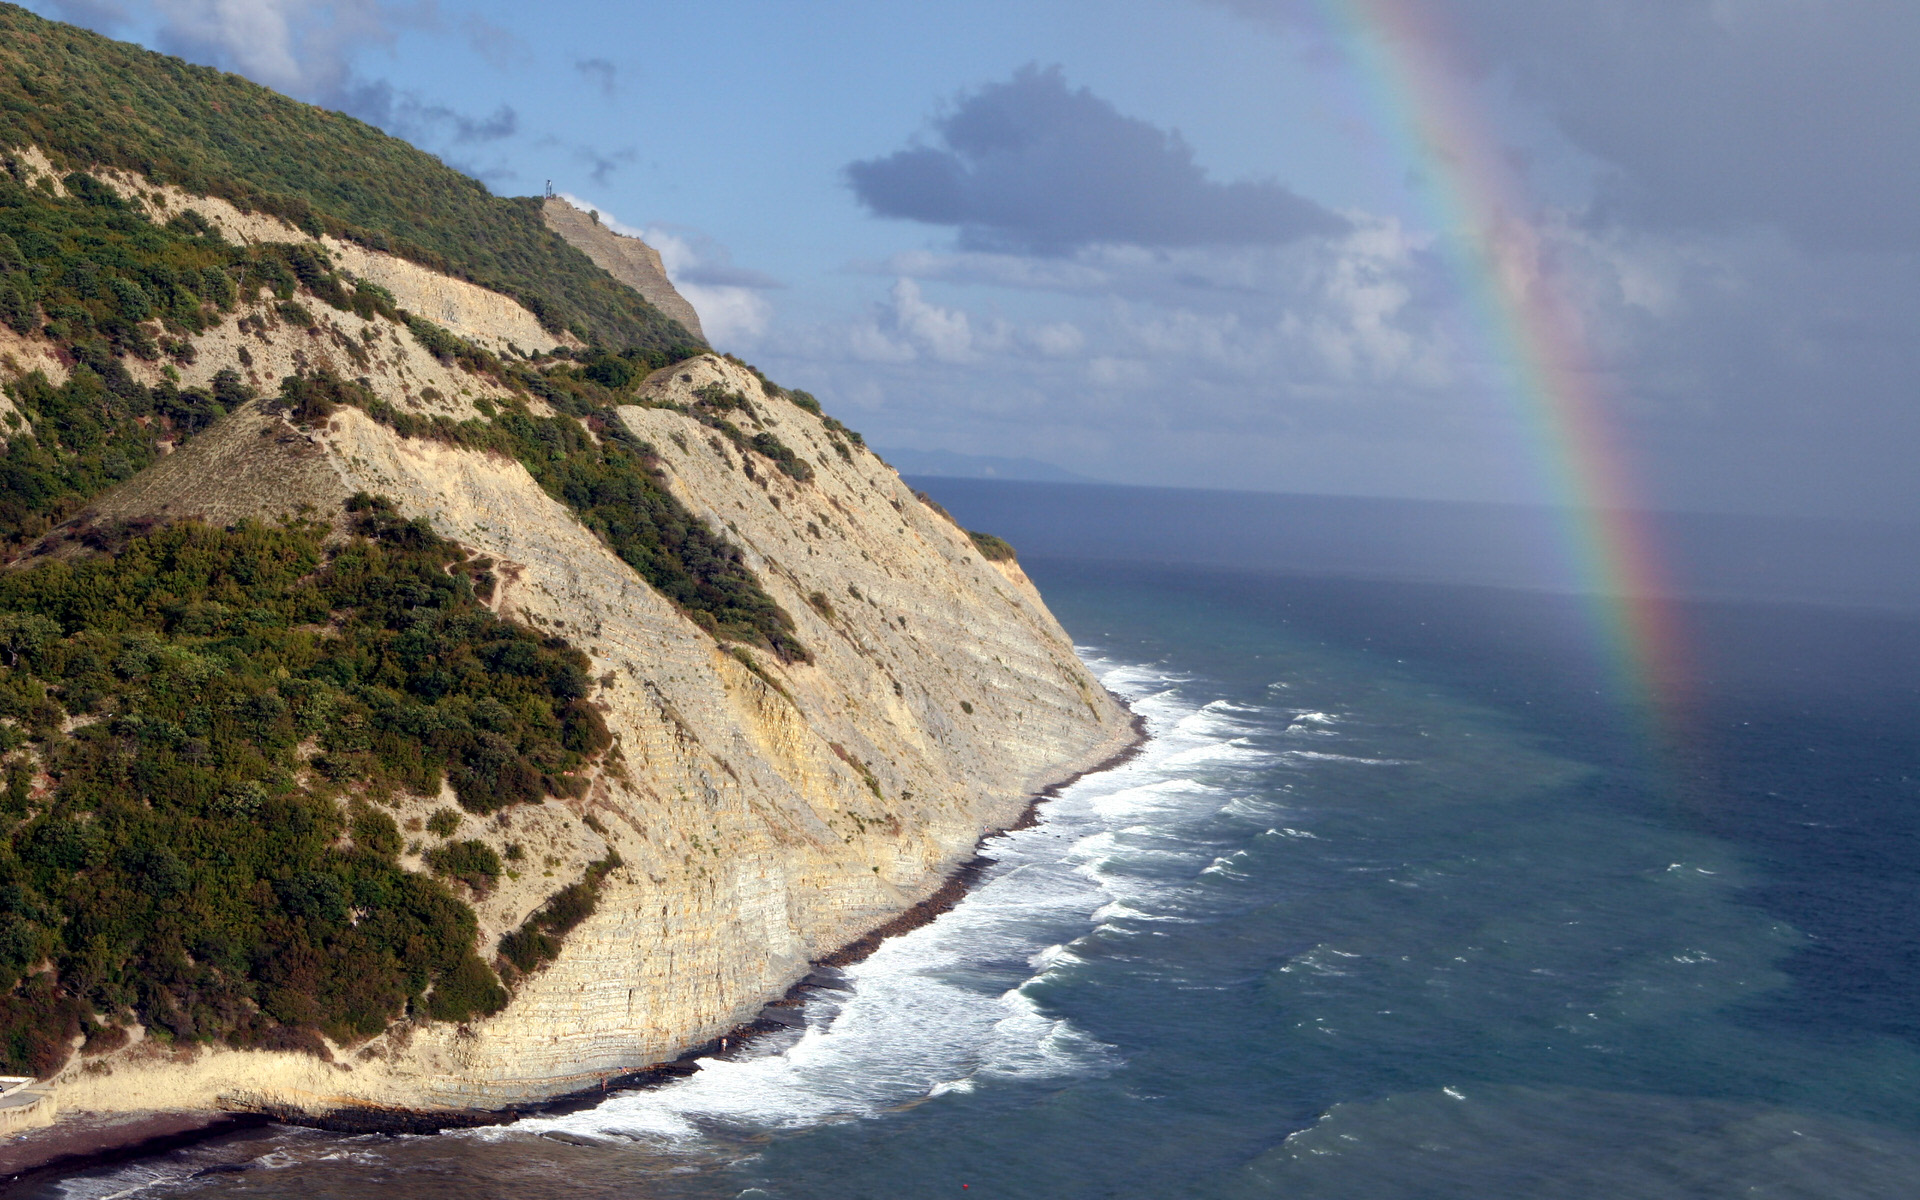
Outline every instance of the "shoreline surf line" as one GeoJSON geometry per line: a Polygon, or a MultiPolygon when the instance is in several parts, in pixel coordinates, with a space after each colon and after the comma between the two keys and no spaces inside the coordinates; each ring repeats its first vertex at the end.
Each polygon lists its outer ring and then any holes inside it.
{"type": "Polygon", "coordinates": [[[1039,824],[1041,806],[1084,778],[1119,768],[1137,756],[1150,740],[1145,717],[1114,696],[1131,713],[1127,742],[1108,756],[1035,792],[1015,822],[980,834],[973,857],[953,869],[935,892],[866,933],[814,961],[808,974],[763,1008],[760,1016],[668,1061],[609,1076],[597,1084],[538,1101],[491,1110],[410,1110],[367,1107],[344,1109],[323,1117],[270,1107],[204,1112],[162,1110],[119,1124],[127,1130],[146,1130],[131,1139],[108,1137],[110,1126],[93,1131],[71,1126],[61,1138],[59,1124],[0,1144],[0,1197],[27,1185],[51,1182],[89,1170],[140,1161],[274,1123],[346,1135],[420,1135],[515,1124],[523,1118],[565,1115],[594,1108],[615,1091],[650,1090],[698,1074],[700,1060],[742,1051],[766,1035],[792,1028],[793,1023],[767,1014],[801,1007],[811,993],[828,985],[821,972],[853,965],[872,955],[887,940],[925,926],[956,907],[997,860],[985,852],[989,840],[1039,824]],[[31,1150],[42,1146],[48,1157],[38,1158],[31,1150]]]}

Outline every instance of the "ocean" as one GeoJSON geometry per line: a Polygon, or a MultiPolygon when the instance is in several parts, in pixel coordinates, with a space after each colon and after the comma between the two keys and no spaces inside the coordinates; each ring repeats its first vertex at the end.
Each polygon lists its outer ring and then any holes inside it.
{"type": "MultiPolygon", "coordinates": [[[[1085,489],[926,480],[964,523],[1005,534],[1092,666],[1146,721],[1152,739],[1124,766],[1080,780],[1042,808],[1039,824],[990,841],[991,869],[957,908],[847,969],[820,974],[799,1027],[741,1048],[680,1081],[509,1126],[424,1137],[355,1137],[269,1126],[150,1159],[34,1184],[39,1196],[668,1198],[1037,1198],[1900,1197],[1920,1195],[1920,607],[1859,555],[1809,581],[1800,525],[1757,563],[1710,538],[1731,566],[1673,603],[1686,650],[1684,707],[1652,723],[1622,702],[1584,599],[1527,574],[1528,544],[1458,509],[1428,510],[1428,536],[1406,537],[1410,509],[1273,503],[1263,520],[1320,522],[1234,559],[1233,501],[1139,504],[1168,522],[1215,522],[1194,538],[1088,538],[1085,489]]],[[[1771,545],[1762,521],[1741,527],[1755,548],[1771,545]]],[[[1855,544],[1913,543],[1870,528],[1855,544]]]]}

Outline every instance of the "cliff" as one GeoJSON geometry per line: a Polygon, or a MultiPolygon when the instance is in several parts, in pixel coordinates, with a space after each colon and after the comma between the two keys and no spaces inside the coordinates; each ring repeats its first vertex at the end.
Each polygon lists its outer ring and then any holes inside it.
{"type": "Polygon", "coordinates": [[[599,222],[596,215],[583,212],[560,197],[548,197],[541,211],[546,225],[617,280],[640,293],[659,310],[674,319],[699,338],[705,339],[696,310],[671,284],[658,251],[639,238],[614,233],[599,222]]]}
{"type": "MultiPolygon", "coordinates": [[[[6,829],[0,918],[26,930],[0,1010],[46,1062],[62,1109],[235,1108],[320,1116],[358,1109],[446,1112],[492,1109],[566,1093],[674,1056],[750,1019],[829,953],[926,898],[1043,787],[1111,755],[1132,736],[1125,714],[1091,677],[1015,561],[992,561],[837,421],[733,359],[655,347],[590,347],[518,298],[341,229],[307,229],[253,204],[35,146],[14,146],[7,161],[22,211],[131,231],[195,288],[157,317],[159,284],[61,292],[70,274],[14,267],[31,318],[0,329],[8,455],[41,471],[0,597],[0,744],[7,747],[6,829]],[[139,782],[158,770],[208,790],[191,815],[208,830],[280,804],[312,826],[312,870],[216,882],[244,900],[264,941],[252,961],[207,932],[104,963],[60,944],[54,908],[151,901],[129,878],[165,881],[147,924],[204,921],[211,874],[115,794],[78,792],[83,766],[139,782]],[[194,521],[282,548],[295,589],[246,599],[217,577],[206,601],[154,598],[113,643],[78,614],[59,581],[116,551],[123,577],[159,552],[152,532],[194,521]],[[459,935],[430,974],[400,950],[392,992],[308,1010],[287,992],[330,977],[325,955],[355,954],[406,878],[459,935]],[[487,672],[399,671],[337,648],[361,633],[401,655],[427,627],[393,596],[439,588],[444,623],[545,663],[554,689],[472,702],[487,672]],[[252,678],[241,655],[287,656],[216,707],[178,707],[175,726],[152,714],[168,679],[252,678]],[[429,563],[382,585],[387,625],[367,624],[372,598],[309,614],[301,590],[357,595],[342,563],[392,561],[429,563]],[[493,746],[525,782],[509,793],[478,784],[476,748],[493,746]],[[248,968],[287,935],[314,946],[313,963],[248,968]],[[358,743],[307,710],[317,696],[370,724],[358,743]]],[[[582,237],[546,219],[595,260],[616,242],[582,237]]],[[[671,289],[624,316],[671,308],[671,289]]]]}

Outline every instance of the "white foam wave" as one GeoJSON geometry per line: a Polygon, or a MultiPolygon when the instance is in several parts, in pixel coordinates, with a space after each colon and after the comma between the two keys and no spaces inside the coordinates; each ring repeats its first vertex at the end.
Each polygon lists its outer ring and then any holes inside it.
{"type": "Polygon", "coordinates": [[[1219,856],[1202,872],[1202,876],[1228,876],[1245,877],[1246,873],[1238,868],[1239,861],[1249,856],[1248,852],[1243,849],[1234,851],[1227,855],[1219,856]]]}
{"type": "Polygon", "coordinates": [[[1281,757],[1292,760],[1304,760],[1312,762],[1335,762],[1368,765],[1380,765],[1385,766],[1406,765],[1406,760],[1359,757],[1334,753],[1302,750],[1290,750],[1283,752],[1281,757]]]}
{"type": "Polygon", "coordinates": [[[994,839],[989,851],[998,863],[957,907],[923,928],[885,942],[872,956],[846,969],[839,985],[806,1004],[803,1028],[728,1059],[702,1060],[693,1076],[663,1087],[615,1095],[592,1109],[460,1136],[506,1139],[544,1133],[684,1143],[725,1128],[742,1133],[870,1116],[910,1103],[963,1092],[990,1078],[1041,1079],[1100,1072],[1113,1065],[1113,1050],[1047,1011],[1035,997],[1041,982],[1081,967],[1083,941],[1095,929],[1115,931],[1135,922],[1168,919],[1166,891],[1198,875],[1217,853],[1185,842],[1181,828],[1212,818],[1230,795],[1215,780],[1271,758],[1244,742],[1259,708],[1221,702],[1199,704],[1181,692],[1185,681],[1159,668],[1089,658],[1089,666],[1146,721],[1151,740],[1131,762],[1075,782],[1042,809],[1038,825],[994,839]],[[1023,963],[1030,974],[1009,977],[1008,963],[1023,963]]]}

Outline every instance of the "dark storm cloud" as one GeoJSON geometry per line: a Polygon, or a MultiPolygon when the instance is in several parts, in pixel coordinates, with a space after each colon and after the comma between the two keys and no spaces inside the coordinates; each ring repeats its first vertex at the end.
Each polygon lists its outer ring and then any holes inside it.
{"type": "MultiPolygon", "coordinates": [[[[1611,0],[1605,3],[1543,4],[1536,0],[1425,0],[1412,8],[1428,20],[1427,34],[1461,56],[1470,71],[1503,73],[1521,99],[1539,107],[1572,142],[1616,169],[1604,186],[1597,216],[1672,228],[1762,224],[1775,226],[1809,249],[1920,251],[1920,88],[1913,80],[1920,53],[1920,3],[1906,0],[1611,0]]],[[[1319,27],[1304,0],[1219,0],[1231,9],[1314,33],[1319,27]]]]}
{"type": "Polygon", "coordinates": [[[1159,247],[1278,243],[1345,230],[1346,221],[1273,181],[1212,182],[1194,159],[1193,149],[1178,134],[1122,114],[1087,89],[1069,90],[1060,69],[1027,67],[1008,81],[979,88],[933,124],[937,143],[851,164],[845,170],[858,198],[877,215],[957,227],[967,247],[1050,254],[1092,244],[1121,243],[1159,247]]]}

